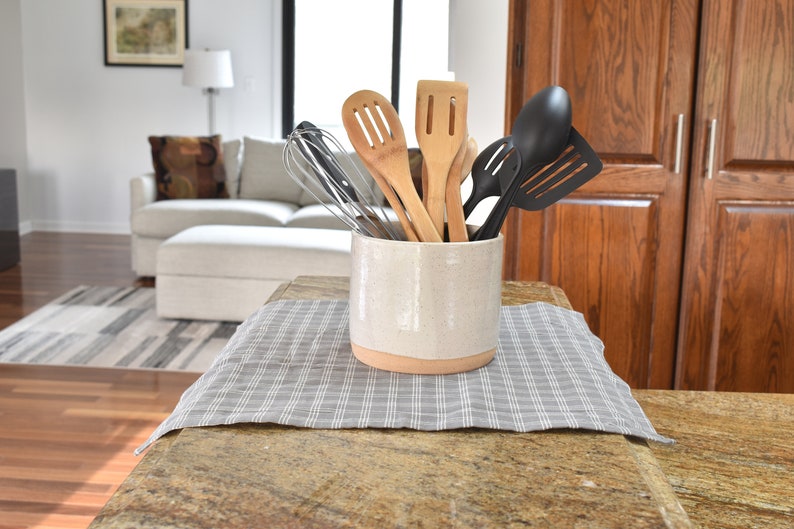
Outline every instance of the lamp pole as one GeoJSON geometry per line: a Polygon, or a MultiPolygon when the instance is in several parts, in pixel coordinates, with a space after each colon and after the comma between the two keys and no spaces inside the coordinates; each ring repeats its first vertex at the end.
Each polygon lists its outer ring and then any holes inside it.
{"type": "Polygon", "coordinates": [[[203,91],[208,97],[208,112],[209,134],[210,136],[214,135],[216,130],[215,123],[215,102],[214,98],[219,92],[219,88],[210,87],[206,87],[203,91]]]}

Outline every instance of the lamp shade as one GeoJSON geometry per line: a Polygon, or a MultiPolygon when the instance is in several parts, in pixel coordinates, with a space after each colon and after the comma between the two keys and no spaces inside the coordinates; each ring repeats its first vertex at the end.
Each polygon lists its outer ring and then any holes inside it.
{"type": "Polygon", "coordinates": [[[231,61],[231,54],[229,50],[186,50],[184,58],[182,84],[188,86],[207,88],[222,88],[234,86],[231,61]]]}

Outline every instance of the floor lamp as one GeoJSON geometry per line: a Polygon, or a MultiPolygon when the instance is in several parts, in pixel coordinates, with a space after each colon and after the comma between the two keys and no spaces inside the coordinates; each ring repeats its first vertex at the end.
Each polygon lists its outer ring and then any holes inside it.
{"type": "Polygon", "coordinates": [[[215,115],[214,96],[219,94],[219,89],[234,86],[230,50],[207,50],[186,50],[184,59],[182,85],[202,88],[203,93],[208,96],[208,107],[209,135],[215,135],[215,115]]]}

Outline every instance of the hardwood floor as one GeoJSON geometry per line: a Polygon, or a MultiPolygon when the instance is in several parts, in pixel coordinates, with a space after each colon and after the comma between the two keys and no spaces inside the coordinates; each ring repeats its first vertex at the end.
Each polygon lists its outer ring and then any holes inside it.
{"type": "Polygon", "coordinates": [[[137,278],[131,269],[130,259],[129,236],[125,235],[34,232],[21,237],[21,261],[19,265],[0,272],[0,329],[4,328],[80,284],[118,286],[136,285],[141,286],[153,286],[153,278],[137,278]]]}
{"type": "MultiPolygon", "coordinates": [[[[199,375],[194,373],[0,364],[0,529],[43,528],[85,528],[140,459],[131,453],[171,411],[182,393],[199,375]]],[[[21,264],[0,273],[0,329],[7,326],[78,285],[153,286],[153,280],[136,278],[130,268],[129,237],[121,235],[73,234],[35,232],[21,238],[21,264]]]]}
{"type": "Polygon", "coordinates": [[[140,459],[132,453],[171,411],[182,393],[199,375],[195,373],[74,367],[61,367],[0,364],[0,511],[0,529],[36,528],[41,529],[86,528],[140,459]]]}

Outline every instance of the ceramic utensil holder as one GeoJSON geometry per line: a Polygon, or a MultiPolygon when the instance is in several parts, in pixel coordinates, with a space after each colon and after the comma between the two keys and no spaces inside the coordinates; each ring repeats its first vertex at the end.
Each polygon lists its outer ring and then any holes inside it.
{"type": "Polygon", "coordinates": [[[474,242],[450,243],[428,243],[389,240],[363,236],[354,232],[352,239],[352,266],[350,288],[350,336],[353,352],[360,361],[371,366],[390,371],[418,374],[447,374],[473,370],[490,362],[495,353],[498,340],[501,288],[503,237],[474,242]]]}

